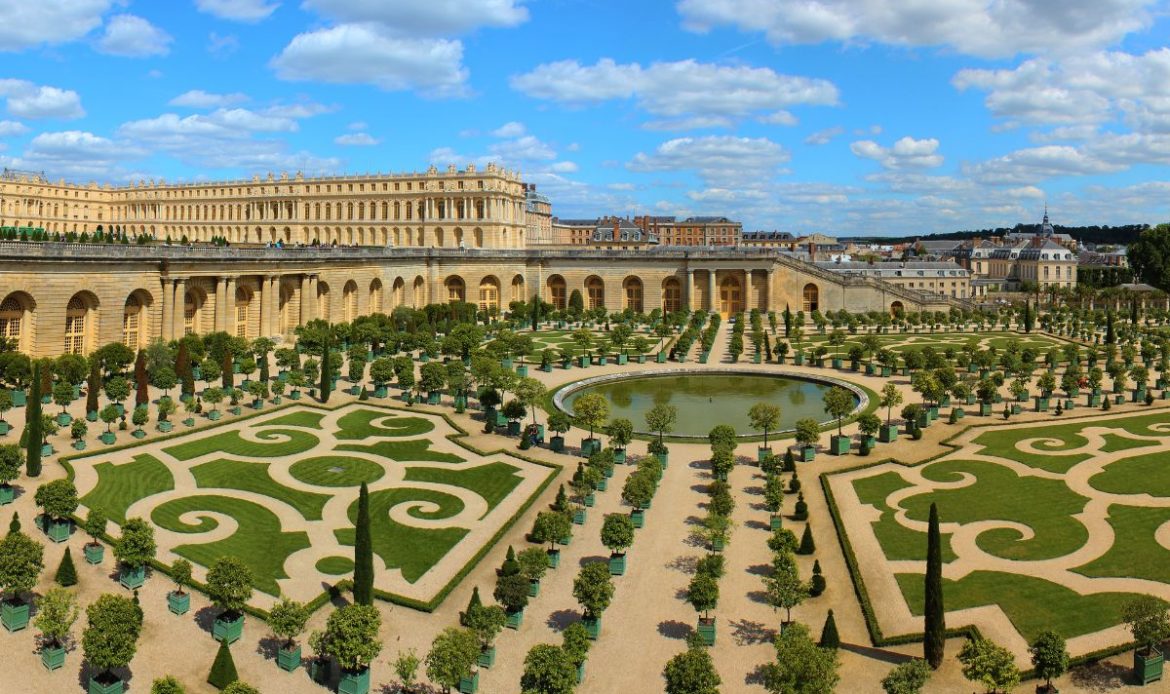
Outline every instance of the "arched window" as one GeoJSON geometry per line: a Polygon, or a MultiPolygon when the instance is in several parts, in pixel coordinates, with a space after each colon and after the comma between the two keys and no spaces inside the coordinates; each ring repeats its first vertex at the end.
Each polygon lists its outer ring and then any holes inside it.
{"type": "Polygon", "coordinates": [[[547,280],[549,302],[553,305],[556,310],[565,310],[567,302],[567,288],[565,280],[560,275],[553,275],[547,280]]]}
{"type": "Polygon", "coordinates": [[[605,294],[603,281],[598,276],[592,276],[586,280],[585,286],[587,294],[588,308],[593,309],[605,306],[605,294]]]}
{"type": "Polygon", "coordinates": [[[13,342],[17,349],[22,349],[22,331],[24,324],[24,318],[25,308],[16,297],[10,296],[0,302],[0,338],[5,338],[13,342]]]}
{"type": "Polygon", "coordinates": [[[461,302],[465,301],[466,294],[464,281],[459,276],[454,276],[447,279],[446,285],[449,303],[461,302]]]}
{"type": "Polygon", "coordinates": [[[345,322],[352,322],[357,316],[357,286],[355,282],[351,280],[343,287],[343,313],[345,322]]]}
{"type": "Polygon", "coordinates": [[[525,299],[524,278],[520,275],[516,275],[511,282],[511,301],[524,301],[525,299]]]}
{"type": "Polygon", "coordinates": [[[383,313],[383,288],[380,279],[376,279],[371,282],[370,289],[370,313],[377,314],[383,313]]]}
{"type": "Polygon", "coordinates": [[[665,280],[663,284],[663,295],[662,297],[663,311],[668,313],[680,311],[682,307],[681,294],[681,285],[678,279],[672,277],[665,280]]]}
{"type": "Polygon", "coordinates": [[[64,353],[83,354],[86,349],[86,334],[89,309],[84,300],[79,296],[74,296],[67,305],[64,343],[64,353]]]}
{"type": "Polygon", "coordinates": [[[184,335],[199,333],[198,321],[199,311],[202,305],[202,297],[192,291],[188,291],[185,295],[184,304],[184,335]]]}
{"type": "Polygon", "coordinates": [[[479,287],[479,309],[486,311],[499,308],[499,297],[500,289],[498,280],[494,277],[487,277],[482,280],[479,287]]]}
{"type": "Polygon", "coordinates": [[[633,277],[629,277],[624,281],[623,286],[625,298],[625,308],[629,309],[640,314],[643,310],[643,285],[640,279],[633,277]]]}
{"type": "Polygon", "coordinates": [[[235,334],[237,337],[248,338],[248,311],[251,299],[251,295],[249,291],[243,287],[239,287],[236,292],[235,303],[235,334]]]}
{"type": "Polygon", "coordinates": [[[810,283],[805,285],[803,292],[803,311],[806,313],[819,310],[819,288],[814,284],[810,283]]]}
{"type": "Polygon", "coordinates": [[[122,341],[124,345],[136,351],[141,345],[140,338],[140,330],[142,326],[143,307],[138,297],[133,294],[127,298],[124,308],[122,320],[122,341]]]}
{"type": "Polygon", "coordinates": [[[324,282],[319,282],[317,299],[318,303],[318,316],[326,321],[333,322],[331,314],[331,298],[328,284],[324,282]]]}

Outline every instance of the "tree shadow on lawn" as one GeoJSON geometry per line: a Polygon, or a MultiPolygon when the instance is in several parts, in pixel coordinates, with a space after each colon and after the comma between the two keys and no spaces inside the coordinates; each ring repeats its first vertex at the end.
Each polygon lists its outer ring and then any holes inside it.
{"type": "Polygon", "coordinates": [[[687,574],[695,574],[697,567],[698,557],[693,555],[684,555],[675,558],[664,565],[667,568],[687,574]]]}
{"type": "Polygon", "coordinates": [[[708,544],[706,539],[702,536],[701,531],[697,529],[688,534],[688,535],[684,541],[684,543],[690,547],[701,549],[706,549],[708,544]]]}
{"type": "Polygon", "coordinates": [[[581,620],[581,615],[575,610],[564,609],[551,612],[545,624],[550,628],[558,632],[562,631],[572,624],[581,620]]]}
{"type": "Polygon", "coordinates": [[[772,642],[777,633],[776,629],[769,628],[764,623],[743,619],[730,622],[732,629],[732,637],[737,645],[751,645],[772,642]]]}
{"type": "Polygon", "coordinates": [[[666,620],[661,622],[657,626],[657,630],[662,636],[673,639],[684,640],[694,631],[693,625],[676,620],[666,620]]]}
{"type": "Polygon", "coordinates": [[[1100,661],[1072,669],[1070,673],[1071,682],[1075,685],[1093,691],[1103,691],[1122,688],[1128,684],[1134,683],[1132,668],[1113,663],[1100,661]]]}

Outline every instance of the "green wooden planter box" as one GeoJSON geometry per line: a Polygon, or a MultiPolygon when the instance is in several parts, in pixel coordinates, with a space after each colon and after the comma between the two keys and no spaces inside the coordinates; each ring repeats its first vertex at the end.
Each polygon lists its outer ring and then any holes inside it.
{"type": "Polygon", "coordinates": [[[564,437],[557,435],[550,438],[550,446],[552,451],[559,453],[564,452],[564,437]]]}
{"type": "Polygon", "coordinates": [[[1102,396],[1099,394],[1090,394],[1087,401],[1089,407],[1100,407],[1102,402],[1102,396]]]}
{"type": "Polygon", "coordinates": [[[507,421],[506,427],[507,435],[511,436],[515,436],[519,435],[520,431],[520,421],[507,421]]]}
{"type": "Polygon", "coordinates": [[[88,683],[87,694],[123,694],[124,690],[124,683],[120,678],[110,675],[108,679],[104,677],[105,672],[95,677],[91,677],[88,683]]]}
{"type": "Polygon", "coordinates": [[[47,670],[52,671],[60,668],[64,666],[66,652],[63,646],[53,647],[45,646],[41,648],[40,657],[42,664],[47,670]]]}
{"type": "Polygon", "coordinates": [[[628,354],[617,354],[617,365],[628,365],[628,354]]]}
{"type": "Polygon", "coordinates": [[[1124,404],[1125,400],[1124,395],[1118,394],[1114,396],[1114,404],[1119,405],[1124,404]]]}
{"type": "Polygon", "coordinates": [[[800,460],[803,462],[811,462],[815,459],[816,451],[815,446],[806,446],[799,449],[800,460]]]}
{"type": "Polygon", "coordinates": [[[1135,678],[1140,685],[1145,685],[1162,679],[1164,660],[1164,655],[1156,649],[1152,649],[1151,653],[1144,654],[1137,650],[1134,655],[1134,670],[1135,678]]]}
{"type": "Polygon", "coordinates": [[[523,622],[524,612],[525,611],[521,610],[516,612],[508,612],[506,615],[506,622],[505,626],[510,629],[517,630],[520,628],[523,622]]]}
{"type": "Polygon", "coordinates": [[[156,428],[158,432],[165,433],[170,433],[173,429],[173,422],[168,420],[166,421],[161,421],[156,424],[156,428]]]}
{"type": "Polygon", "coordinates": [[[59,427],[64,427],[69,425],[72,420],[72,416],[67,413],[58,413],[56,416],[56,421],[59,427]]]}
{"type": "Polygon", "coordinates": [[[899,427],[895,424],[883,424],[879,431],[879,440],[884,443],[890,443],[896,441],[899,436],[899,427]]]}
{"type": "Polygon", "coordinates": [[[167,595],[168,610],[175,615],[182,615],[187,613],[190,608],[190,592],[179,593],[171,590],[167,595]]]}
{"type": "Polygon", "coordinates": [[[8,484],[0,485],[0,506],[9,504],[13,502],[15,498],[16,492],[15,488],[8,484]]]}
{"type": "Polygon", "coordinates": [[[582,439],[580,448],[583,457],[589,457],[594,453],[601,449],[600,440],[593,438],[582,439]]]}
{"type": "Polygon", "coordinates": [[[851,446],[851,439],[847,436],[839,436],[835,435],[831,437],[830,454],[835,456],[846,455],[849,453],[851,446]]]}
{"type": "Polygon", "coordinates": [[[87,562],[92,565],[101,564],[104,559],[104,554],[105,548],[102,544],[87,543],[83,549],[84,556],[87,562]]]}
{"type": "Polygon", "coordinates": [[[55,519],[48,522],[45,530],[46,534],[53,542],[58,543],[64,542],[68,540],[72,531],[72,523],[68,520],[59,520],[55,519]]]}
{"type": "Polygon", "coordinates": [[[581,621],[590,639],[595,640],[599,638],[601,631],[601,616],[584,616],[581,621]]]}
{"type": "Polygon", "coordinates": [[[207,418],[212,421],[218,421],[222,417],[222,413],[218,410],[212,410],[206,413],[207,418]]]}
{"type": "Polygon", "coordinates": [[[939,407],[947,407],[951,406],[951,396],[947,395],[943,395],[939,401],[939,407]]]}
{"type": "Polygon", "coordinates": [[[14,407],[23,407],[27,405],[27,394],[24,390],[16,389],[10,389],[9,391],[14,407]]]}
{"type": "Polygon", "coordinates": [[[11,430],[11,426],[8,422],[4,421],[0,421],[0,436],[8,434],[11,430]]]}
{"type": "Polygon", "coordinates": [[[29,620],[30,607],[28,603],[20,600],[4,600],[0,605],[0,622],[8,632],[15,632],[27,628],[29,620]]]}
{"type": "Polygon", "coordinates": [[[655,454],[659,461],[661,465],[665,469],[668,465],[668,459],[669,453],[657,453],[655,454]]]}
{"type": "Polygon", "coordinates": [[[803,354],[798,353],[794,357],[794,364],[798,366],[802,366],[805,360],[803,354]]]}
{"type": "Polygon", "coordinates": [[[560,550],[555,548],[547,550],[547,554],[550,568],[555,569],[559,567],[560,561],[560,550]]]}
{"type": "Polygon", "coordinates": [[[427,398],[427,404],[432,405],[439,405],[441,402],[441,393],[438,391],[429,391],[427,398]]]}
{"type": "Polygon", "coordinates": [[[278,667],[287,672],[291,672],[297,669],[301,664],[302,649],[299,643],[292,649],[280,648],[277,652],[277,663],[278,667]]]}
{"type": "Polygon", "coordinates": [[[586,507],[591,508],[595,505],[596,499],[595,494],[586,494],[583,500],[586,507]]]}
{"type": "Polygon", "coordinates": [[[954,414],[956,419],[963,419],[965,416],[965,409],[957,407],[951,409],[954,414]]]}
{"type": "Polygon", "coordinates": [[[119,576],[119,583],[124,587],[131,590],[141,587],[145,583],[146,566],[140,566],[134,567],[123,564],[120,569],[119,576]]]}
{"type": "Polygon", "coordinates": [[[624,575],[627,567],[627,558],[625,554],[612,553],[609,562],[609,570],[611,575],[619,576],[624,575]]]}
{"type": "Polygon", "coordinates": [[[216,617],[213,626],[213,637],[218,641],[224,642],[230,645],[242,637],[245,619],[244,614],[232,613],[225,613],[216,617]]]}
{"type": "Polygon", "coordinates": [[[1018,415],[1022,413],[1022,406],[1017,403],[1011,405],[1010,410],[1013,415],[1018,415]]]}
{"type": "Polygon", "coordinates": [[[777,514],[770,515],[770,520],[769,527],[772,532],[781,528],[783,523],[782,516],[777,514]]]}
{"type": "Polygon", "coordinates": [[[831,364],[833,369],[838,370],[842,369],[843,365],[843,360],[840,358],[831,358],[831,364]]]}
{"type": "Polygon", "coordinates": [[[980,403],[979,408],[979,412],[980,416],[991,416],[993,412],[993,407],[991,403],[980,403]]]}
{"type": "Polygon", "coordinates": [[[535,598],[539,596],[540,592],[541,585],[538,580],[530,580],[529,585],[528,596],[531,598],[535,598]]]}
{"type": "Polygon", "coordinates": [[[640,354],[638,355],[637,356],[637,363],[641,365],[646,363],[646,355],[644,354],[640,354]]]}
{"type": "Polygon", "coordinates": [[[699,363],[702,364],[707,364],[709,360],[709,352],[705,351],[700,354],[699,363]]]}
{"type": "Polygon", "coordinates": [[[472,673],[466,677],[461,678],[459,685],[459,690],[460,694],[475,694],[478,692],[479,682],[479,674],[478,671],[472,673]]]}
{"type": "Polygon", "coordinates": [[[1049,399],[1038,395],[1035,399],[1034,411],[1039,412],[1047,412],[1049,408],[1049,399]]]}
{"type": "Polygon", "coordinates": [[[699,619],[696,630],[705,645],[712,646],[716,643],[716,621],[712,618],[707,620],[699,619]]]}
{"type": "Polygon", "coordinates": [[[241,414],[242,410],[241,406],[235,405],[237,406],[232,406],[228,408],[229,413],[237,416],[241,414]]]}
{"type": "Polygon", "coordinates": [[[625,464],[627,461],[627,456],[626,449],[622,448],[614,449],[614,460],[615,464],[625,464]]]}
{"type": "Polygon", "coordinates": [[[493,424],[497,427],[502,427],[508,425],[508,420],[501,411],[496,411],[493,424]]]}
{"type": "Polygon", "coordinates": [[[630,514],[632,522],[635,528],[639,529],[644,527],[645,517],[645,512],[641,509],[633,509],[630,514]]]}
{"type": "Polygon", "coordinates": [[[578,525],[582,525],[585,523],[587,515],[586,510],[582,508],[574,511],[572,519],[573,524],[578,525]]]}
{"type": "Polygon", "coordinates": [[[665,363],[667,359],[667,352],[661,351],[656,354],[655,359],[656,363],[661,364],[665,363]]]}
{"type": "Polygon", "coordinates": [[[131,432],[131,436],[136,439],[142,439],[147,435],[145,431],[141,429],[136,429],[131,432]]]}
{"type": "Polygon", "coordinates": [[[585,663],[583,662],[577,666],[577,683],[580,684],[583,682],[585,675],[585,663]]]}
{"type": "Polygon", "coordinates": [[[590,365],[590,361],[588,356],[582,356],[578,358],[577,364],[581,368],[586,368],[590,365]]]}
{"type": "Polygon", "coordinates": [[[341,672],[338,685],[338,694],[367,694],[370,690],[370,668],[367,667],[360,670],[352,670],[342,669],[341,672]]]}
{"type": "Polygon", "coordinates": [[[772,450],[770,447],[760,446],[757,449],[757,462],[763,462],[772,456],[772,450]]]}

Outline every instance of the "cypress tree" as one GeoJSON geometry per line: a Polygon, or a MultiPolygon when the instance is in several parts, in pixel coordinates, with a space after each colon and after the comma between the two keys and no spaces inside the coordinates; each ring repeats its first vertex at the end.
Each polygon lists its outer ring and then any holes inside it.
{"type": "Polygon", "coordinates": [[[209,684],[221,690],[239,679],[238,673],[230,650],[226,642],[221,640],[217,653],[207,680],[209,684]]]}
{"type": "Polygon", "coordinates": [[[471,614],[474,608],[482,607],[482,603],[477,586],[475,586],[466,608],[464,612],[460,613],[460,626],[466,626],[466,621],[467,615],[471,614]]]}
{"type": "Polygon", "coordinates": [[[86,406],[87,414],[92,413],[96,413],[100,410],[99,399],[99,392],[101,388],[101,381],[100,366],[97,359],[91,359],[90,363],[91,367],[89,378],[87,384],[86,406]]]}
{"type": "Polygon", "coordinates": [[[359,493],[358,507],[355,534],[353,590],[354,602],[360,605],[373,605],[374,568],[370,524],[368,486],[363,481],[359,493]]]}
{"type": "Polygon", "coordinates": [[[1114,316],[1112,310],[1108,310],[1106,318],[1106,333],[1105,340],[1106,344],[1115,344],[1116,340],[1114,329],[1114,316]]]}
{"type": "Polygon", "coordinates": [[[231,352],[225,347],[221,368],[221,380],[222,386],[225,391],[234,388],[234,379],[233,362],[231,352]]]}
{"type": "Polygon", "coordinates": [[[945,633],[945,623],[942,587],[942,555],[937,506],[932,502],[929,516],[927,562],[925,580],[925,596],[924,615],[925,619],[924,640],[924,657],[933,669],[938,669],[944,659],[945,633]]]}
{"type": "Polygon", "coordinates": [[[55,575],[55,582],[64,587],[75,586],[78,582],[76,569],[72,559],[70,550],[67,546],[55,575]]]}
{"type": "Polygon", "coordinates": [[[840,645],[840,639],[835,622],[834,611],[830,609],[822,630],[819,643],[818,645],[822,648],[838,649],[840,645]]]}
{"type": "Polygon", "coordinates": [[[509,545],[505,560],[497,573],[500,577],[514,576],[520,573],[521,568],[515,557],[515,553],[513,547],[509,545]]]}
{"type": "Polygon", "coordinates": [[[814,540],[811,531],[811,522],[810,524],[806,524],[797,553],[804,555],[810,555],[814,553],[816,549],[814,540]]]}
{"type": "Polygon", "coordinates": [[[136,387],[136,394],[135,403],[136,407],[149,404],[149,382],[146,368],[145,355],[145,351],[140,349],[137,355],[134,368],[134,375],[136,387]]]}
{"type": "Polygon", "coordinates": [[[322,351],[322,358],[320,368],[320,401],[325,404],[330,396],[332,381],[332,375],[330,365],[330,340],[328,335],[323,342],[322,351]]]}
{"type": "Polygon", "coordinates": [[[179,381],[181,385],[181,393],[194,394],[194,375],[186,340],[180,340],[177,352],[174,369],[179,381]]]}
{"type": "Polygon", "coordinates": [[[41,367],[40,363],[34,363],[32,380],[27,401],[26,413],[27,441],[26,472],[29,477],[38,477],[41,472],[41,454],[43,439],[41,408],[41,367]]]}

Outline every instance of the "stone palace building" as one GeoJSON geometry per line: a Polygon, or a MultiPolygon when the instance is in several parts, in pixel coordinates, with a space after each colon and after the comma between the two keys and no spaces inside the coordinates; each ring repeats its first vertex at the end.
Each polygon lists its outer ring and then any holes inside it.
{"type": "Polygon", "coordinates": [[[562,309],[573,290],[579,290],[589,308],[603,306],[611,311],[698,308],[729,314],[753,308],[765,310],[943,310],[953,304],[950,297],[896,286],[876,278],[843,276],[765,248],[663,246],[638,252],[542,246],[532,231],[548,225],[530,216],[550,214],[549,205],[532,206],[530,191],[517,174],[492,166],[420,173],[306,178],[299,174],[236,181],[172,184],[148,182],[121,187],[51,183],[36,175],[10,174],[0,177],[0,229],[44,229],[50,237],[113,232],[129,236],[131,243],[0,241],[0,335],[14,339],[20,350],[36,357],[87,352],[114,340],[138,349],[155,339],[222,330],[248,338],[289,336],[296,327],[316,317],[338,322],[395,308],[458,300],[498,308],[536,294],[562,309]],[[137,236],[154,237],[150,244],[133,243],[137,236]]]}

